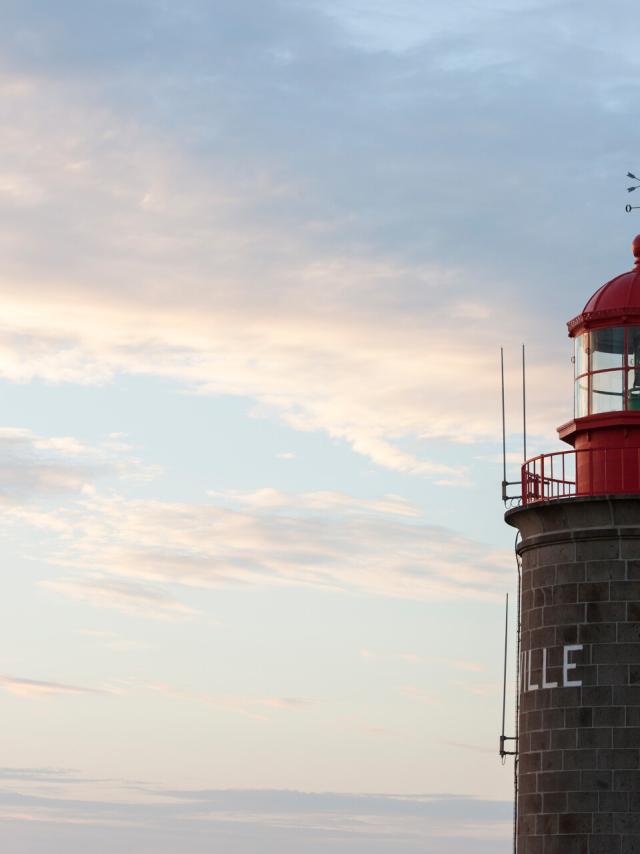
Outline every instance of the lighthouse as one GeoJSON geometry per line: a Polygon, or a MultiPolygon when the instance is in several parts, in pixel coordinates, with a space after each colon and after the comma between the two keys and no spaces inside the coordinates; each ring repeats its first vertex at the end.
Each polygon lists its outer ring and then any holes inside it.
{"type": "Polygon", "coordinates": [[[520,532],[517,548],[521,570],[517,799],[517,854],[640,854],[640,234],[633,242],[635,268],[607,282],[590,297],[581,313],[567,324],[574,346],[574,416],[557,430],[561,439],[570,446],[568,450],[540,455],[524,462],[520,505],[506,512],[505,520],[520,532]]]}

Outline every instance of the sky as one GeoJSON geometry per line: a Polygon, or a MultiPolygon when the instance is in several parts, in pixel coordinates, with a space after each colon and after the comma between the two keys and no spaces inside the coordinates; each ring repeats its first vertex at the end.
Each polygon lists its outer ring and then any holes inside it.
{"type": "Polygon", "coordinates": [[[509,476],[515,480],[521,459],[520,346],[526,343],[529,453],[560,449],[555,428],[573,415],[571,350],[565,326],[603,282],[633,266],[629,245],[640,223],[626,212],[626,172],[640,169],[637,107],[640,71],[630,2],[475,0],[107,0],[0,0],[0,548],[4,595],[0,599],[0,835],[11,854],[66,852],[277,854],[506,854],[511,850],[512,768],[499,762],[504,598],[515,593],[514,531],[504,524],[501,499],[500,346],[505,348],[509,476]]]}

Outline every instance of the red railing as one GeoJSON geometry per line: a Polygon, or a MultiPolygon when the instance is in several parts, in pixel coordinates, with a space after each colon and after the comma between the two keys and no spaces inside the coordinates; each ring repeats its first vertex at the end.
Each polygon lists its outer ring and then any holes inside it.
{"type": "Polygon", "coordinates": [[[618,448],[595,448],[556,452],[537,456],[526,461],[522,468],[522,504],[570,497],[611,494],[640,494],[640,448],[618,448]]]}

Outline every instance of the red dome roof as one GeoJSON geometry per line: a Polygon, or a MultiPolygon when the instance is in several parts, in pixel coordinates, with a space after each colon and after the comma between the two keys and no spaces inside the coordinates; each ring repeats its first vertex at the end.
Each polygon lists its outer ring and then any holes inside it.
{"type": "Polygon", "coordinates": [[[573,337],[591,328],[620,325],[631,322],[640,323],[640,234],[633,241],[632,248],[636,261],[635,269],[619,275],[599,288],[587,302],[581,314],[568,322],[569,335],[573,337]]]}

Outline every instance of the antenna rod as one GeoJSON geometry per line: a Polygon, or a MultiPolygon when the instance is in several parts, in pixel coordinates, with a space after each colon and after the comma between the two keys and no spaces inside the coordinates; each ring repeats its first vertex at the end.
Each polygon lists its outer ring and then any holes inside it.
{"type": "Polygon", "coordinates": [[[506,438],[505,415],[505,393],[504,370],[504,348],[500,347],[501,369],[501,390],[502,412],[502,441],[503,463],[503,481],[502,485],[503,501],[506,501],[507,478],[506,467],[506,438]]]}
{"type": "Polygon", "coordinates": [[[526,376],[525,353],[525,346],[523,343],[522,348],[522,391],[523,413],[523,439],[524,459],[525,463],[527,459],[527,434],[526,411],[526,376]]]}
{"type": "Polygon", "coordinates": [[[505,619],[505,630],[504,653],[503,684],[502,726],[501,748],[504,752],[505,730],[506,698],[507,664],[508,644],[508,623],[509,601],[509,595],[507,592],[506,596],[505,619]]]}

